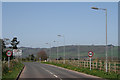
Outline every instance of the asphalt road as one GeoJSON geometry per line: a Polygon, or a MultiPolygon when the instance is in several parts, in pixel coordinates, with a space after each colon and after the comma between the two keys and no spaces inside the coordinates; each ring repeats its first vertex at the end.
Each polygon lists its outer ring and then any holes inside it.
{"type": "Polygon", "coordinates": [[[25,63],[25,67],[20,76],[19,80],[104,80],[102,79],[101,79],[97,77],[89,75],[74,71],[62,68],[47,64],[43,64],[38,62],[25,62],[24,65],[25,63]]]}

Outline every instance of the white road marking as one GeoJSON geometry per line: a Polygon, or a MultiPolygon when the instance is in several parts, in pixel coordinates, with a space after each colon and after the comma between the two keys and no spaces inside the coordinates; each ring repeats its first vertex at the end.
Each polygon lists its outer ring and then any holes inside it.
{"type": "Polygon", "coordinates": [[[48,73],[52,74],[54,73],[50,72],[48,73]]]}
{"type": "Polygon", "coordinates": [[[55,75],[53,76],[57,77],[59,76],[55,75]]]}
{"type": "MultiPolygon", "coordinates": [[[[55,77],[58,78],[58,76],[46,69],[42,67],[40,67],[51,74],[55,77]]],[[[63,80],[61,78],[58,79],[63,80]]]]}
{"type": "MultiPolygon", "coordinates": [[[[45,64],[47,65],[59,68],[64,70],[71,71],[75,73],[81,74],[89,77],[97,78],[101,79],[103,78],[99,77],[87,74],[80,72],[79,72],[65,68],[53,65],[49,64],[45,64]]],[[[105,80],[106,80],[106,79],[105,78],[105,80]]]]}

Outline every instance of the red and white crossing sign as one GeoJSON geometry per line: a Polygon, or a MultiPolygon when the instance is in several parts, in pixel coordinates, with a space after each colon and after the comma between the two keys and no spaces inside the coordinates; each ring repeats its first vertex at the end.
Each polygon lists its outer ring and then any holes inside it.
{"type": "Polygon", "coordinates": [[[90,71],[91,69],[91,59],[94,54],[91,50],[90,52],[89,50],[88,55],[90,58],[90,71]]]}
{"type": "Polygon", "coordinates": [[[91,57],[95,54],[91,51],[89,51],[88,54],[89,57],[91,57]]]}
{"type": "Polygon", "coordinates": [[[6,54],[9,58],[12,54],[12,51],[8,50],[6,54]]]}

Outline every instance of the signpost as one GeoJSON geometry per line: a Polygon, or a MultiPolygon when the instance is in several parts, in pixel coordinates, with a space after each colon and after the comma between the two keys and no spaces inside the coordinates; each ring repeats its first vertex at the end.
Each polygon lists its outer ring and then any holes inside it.
{"type": "Polygon", "coordinates": [[[10,63],[10,58],[12,54],[12,51],[8,50],[6,54],[8,57],[8,68],[10,66],[9,61],[10,63]]]}
{"type": "Polygon", "coordinates": [[[94,54],[91,50],[90,52],[89,50],[88,55],[90,58],[90,71],[91,69],[91,59],[94,54]]]}
{"type": "MultiPolygon", "coordinates": [[[[13,57],[14,55],[16,59],[17,58],[18,61],[18,58],[22,56],[22,50],[20,49],[13,49],[13,57]]],[[[22,57],[21,60],[22,62],[22,57]]]]}
{"type": "Polygon", "coordinates": [[[20,49],[13,49],[13,56],[22,56],[22,50],[20,49]]]}

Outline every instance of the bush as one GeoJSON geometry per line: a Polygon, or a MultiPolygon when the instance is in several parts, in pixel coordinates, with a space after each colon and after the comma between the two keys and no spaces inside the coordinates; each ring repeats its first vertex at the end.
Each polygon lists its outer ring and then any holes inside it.
{"type": "Polygon", "coordinates": [[[2,72],[3,72],[2,77],[3,79],[1,80],[7,80],[12,79],[12,80],[16,79],[18,74],[19,74],[22,69],[24,65],[20,62],[14,60],[10,62],[10,67],[8,69],[8,65],[4,63],[3,65],[2,72]]]}
{"type": "Polygon", "coordinates": [[[2,66],[2,72],[4,76],[9,70],[8,65],[4,64],[2,66]]]}
{"type": "Polygon", "coordinates": [[[4,75],[9,72],[12,68],[18,64],[20,63],[14,60],[11,60],[10,63],[10,67],[8,69],[8,63],[3,63],[2,66],[2,71],[3,75],[4,75]]]}

